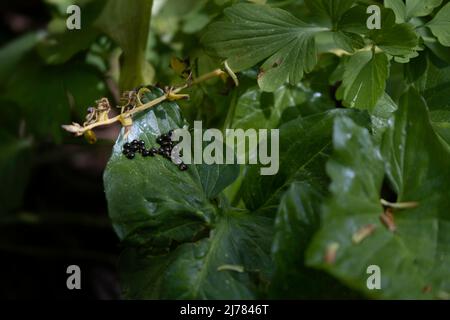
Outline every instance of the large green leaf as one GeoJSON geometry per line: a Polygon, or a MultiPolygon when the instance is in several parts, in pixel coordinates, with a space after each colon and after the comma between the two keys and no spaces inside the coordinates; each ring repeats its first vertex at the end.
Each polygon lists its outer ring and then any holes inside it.
{"type": "Polygon", "coordinates": [[[342,285],[335,279],[323,272],[306,267],[304,260],[304,255],[311,239],[320,226],[320,207],[324,197],[322,189],[304,182],[294,182],[283,196],[277,212],[275,224],[275,232],[272,249],[275,265],[274,275],[271,282],[271,297],[276,298],[284,298],[291,299],[295,298],[320,299],[351,297],[349,290],[342,285]]]}
{"type": "Polygon", "coordinates": [[[312,70],[317,61],[314,35],[318,32],[326,29],[308,25],[285,10],[273,8],[264,5],[244,4],[238,4],[224,10],[226,19],[211,24],[203,36],[202,41],[208,48],[214,50],[219,56],[226,58],[231,68],[236,71],[247,69],[263,61],[258,78],[259,85],[265,91],[274,91],[286,81],[295,84],[301,80],[304,73],[312,70]]]}
{"type": "Polygon", "coordinates": [[[332,123],[336,116],[345,114],[350,116],[363,125],[367,119],[365,114],[352,110],[334,110],[302,118],[300,117],[284,124],[280,128],[279,148],[280,152],[279,161],[279,170],[277,174],[272,176],[264,176],[260,174],[260,165],[253,165],[249,167],[242,186],[243,198],[248,209],[253,210],[263,209],[274,213],[282,195],[292,182],[297,181],[305,181],[321,185],[326,185],[327,180],[323,172],[324,165],[328,159],[331,140],[332,123]]]}
{"type": "Polygon", "coordinates": [[[334,152],[326,168],[332,180],[330,188],[332,195],[324,208],[324,216],[322,228],[316,235],[308,251],[308,263],[326,270],[350,286],[374,297],[393,298],[432,298],[447,295],[450,289],[450,277],[448,266],[450,259],[449,239],[450,229],[449,201],[450,154],[432,130],[425,103],[413,88],[401,98],[399,109],[390,120],[383,143],[383,157],[367,131],[346,118],[337,119],[333,138],[334,152]],[[396,192],[398,202],[415,202],[405,210],[393,209],[393,222],[385,225],[380,218],[384,210],[380,203],[381,191],[385,170],[396,192]],[[371,264],[381,268],[381,290],[369,290],[366,284],[369,275],[366,271],[371,264]],[[324,257],[332,248],[336,257],[327,261],[324,257]]]}
{"type": "Polygon", "coordinates": [[[342,87],[344,100],[344,104],[353,108],[372,110],[383,93],[389,73],[389,62],[387,56],[383,53],[374,53],[371,51],[361,51],[350,57],[350,58],[345,64],[342,87]]]}
{"type": "Polygon", "coordinates": [[[233,213],[229,212],[219,218],[209,236],[196,242],[182,244],[166,255],[154,255],[144,249],[128,248],[122,255],[120,268],[124,293],[127,298],[152,299],[251,299],[263,297],[257,293],[265,287],[271,269],[270,246],[272,235],[271,227],[272,219],[244,213],[233,213]]]}
{"type": "MultiPolygon", "coordinates": [[[[126,140],[143,139],[148,146],[156,145],[156,136],[185,124],[178,107],[174,102],[164,102],[136,117],[126,139],[122,131],[117,141],[104,175],[104,182],[109,211],[114,227],[126,248],[121,258],[121,266],[124,292],[127,297],[138,298],[257,298],[264,288],[270,273],[271,218],[232,209],[227,206],[227,201],[218,195],[226,186],[233,182],[239,172],[239,167],[234,165],[190,165],[187,171],[182,172],[171,162],[161,157],[127,159],[122,153],[122,146],[126,140]]],[[[154,87],[144,100],[160,96],[164,92],[154,87]]]]}
{"type": "MultiPolygon", "coordinates": [[[[143,158],[138,155],[133,161],[128,160],[122,153],[122,147],[125,142],[137,139],[143,139],[148,146],[157,146],[156,137],[173,129],[182,127],[184,123],[177,104],[170,102],[164,102],[148,111],[136,117],[132,126],[126,138],[122,130],[113,149],[113,153],[105,171],[104,180],[109,207],[109,213],[116,231],[121,239],[125,239],[131,244],[144,243],[157,249],[167,249],[173,241],[183,242],[191,240],[210,226],[214,221],[216,214],[216,209],[211,201],[214,197],[236,178],[239,169],[232,165],[190,165],[188,170],[184,172],[180,171],[176,165],[162,157],[143,158]]],[[[162,91],[157,88],[153,88],[151,93],[147,94],[143,101],[162,95],[162,91]]]]}
{"type": "Polygon", "coordinates": [[[448,3],[443,7],[441,8],[431,21],[426,24],[426,25],[438,39],[441,44],[448,47],[450,46],[450,3],[448,3]]]}

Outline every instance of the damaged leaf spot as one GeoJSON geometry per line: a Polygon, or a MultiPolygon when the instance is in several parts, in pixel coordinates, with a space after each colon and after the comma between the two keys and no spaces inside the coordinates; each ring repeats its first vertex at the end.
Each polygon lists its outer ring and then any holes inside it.
{"type": "Polygon", "coordinates": [[[383,224],[387,227],[389,231],[394,232],[396,231],[396,227],[393,213],[392,208],[387,208],[384,213],[381,214],[380,219],[383,224]]]}
{"type": "Polygon", "coordinates": [[[331,242],[327,247],[324,259],[326,264],[334,264],[336,257],[337,252],[340,246],[339,243],[335,242],[331,242]]]}
{"type": "Polygon", "coordinates": [[[354,244],[358,244],[360,243],[366,238],[372,234],[375,230],[377,226],[374,224],[369,224],[362,227],[353,235],[352,240],[354,244]]]}

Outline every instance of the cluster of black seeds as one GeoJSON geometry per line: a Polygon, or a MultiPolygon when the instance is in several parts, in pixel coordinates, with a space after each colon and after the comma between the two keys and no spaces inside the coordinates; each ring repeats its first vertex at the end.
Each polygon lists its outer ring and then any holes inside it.
{"type": "Polygon", "coordinates": [[[128,159],[132,159],[135,157],[136,153],[141,153],[142,157],[153,156],[158,153],[157,152],[156,148],[146,149],[144,140],[134,140],[130,143],[128,142],[123,145],[123,153],[128,159]]]}
{"type": "Polygon", "coordinates": [[[123,154],[129,159],[133,159],[137,153],[141,153],[143,157],[151,156],[160,155],[169,160],[175,163],[182,172],[188,169],[187,165],[180,160],[176,161],[172,158],[172,151],[175,145],[171,139],[172,130],[167,133],[157,137],[156,141],[160,146],[158,149],[154,148],[146,149],[144,140],[134,140],[130,143],[128,142],[123,145],[123,154]]]}

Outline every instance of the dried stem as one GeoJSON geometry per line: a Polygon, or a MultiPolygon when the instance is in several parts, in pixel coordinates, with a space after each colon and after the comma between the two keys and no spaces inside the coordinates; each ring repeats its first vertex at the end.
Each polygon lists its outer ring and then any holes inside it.
{"type": "Polygon", "coordinates": [[[179,87],[175,88],[171,88],[166,91],[164,95],[146,103],[136,107],[128,111],[122,113],[112,118],[109,118],[95,122],[91,124],[84,126],[74,123],[71,125],[64,125],[62,126],[65,130],[74,133],[76,136],[80,136],[89,131],[97,127],[102,126],[109,125],[118,121],[123,122],[124,118],[128,118],[137,113],[141,112],[161,103],[167,100],[171,101],[186,98],[188,95],[179,94],[181,91],[192,86],[208,80],[228,74],[230,74],[220,69],[217,69],[190,81],[179,87]]]}

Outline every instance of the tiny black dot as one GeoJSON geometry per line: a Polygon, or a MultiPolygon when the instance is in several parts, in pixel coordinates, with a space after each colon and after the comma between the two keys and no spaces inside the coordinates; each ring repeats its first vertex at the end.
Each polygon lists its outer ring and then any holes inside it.
{"type": "Polygon", "coordinates": [[[187,170],[188,167],[187,166],[185,163],[180,163],[179,166],[178,166],[181,171],[183,171],[187,170]]]}
{"type": "Polygon", "coordinates": [[[142,156],[145,157],[150,156],[151,155],[150,150],[144,149],[142,151],[142,156]]]}
{"type": "Polygon", "coordinates": [[[135,153],[131,152],[129,153],[125,156],[129,159],[133,159],[135,157],[135,153]]]}
{"type": "Polygon", "coordinates": [[[149,151],[151,156],[153,156],[158,153],[158,150],[156,148],[152,147],[149,151]]]}
{"type": "Polygon", "coordinates": [[[163,140],[161,143],[162,146],[171,146],[172,148],[173,144],[171,140],[163,140]]]}

